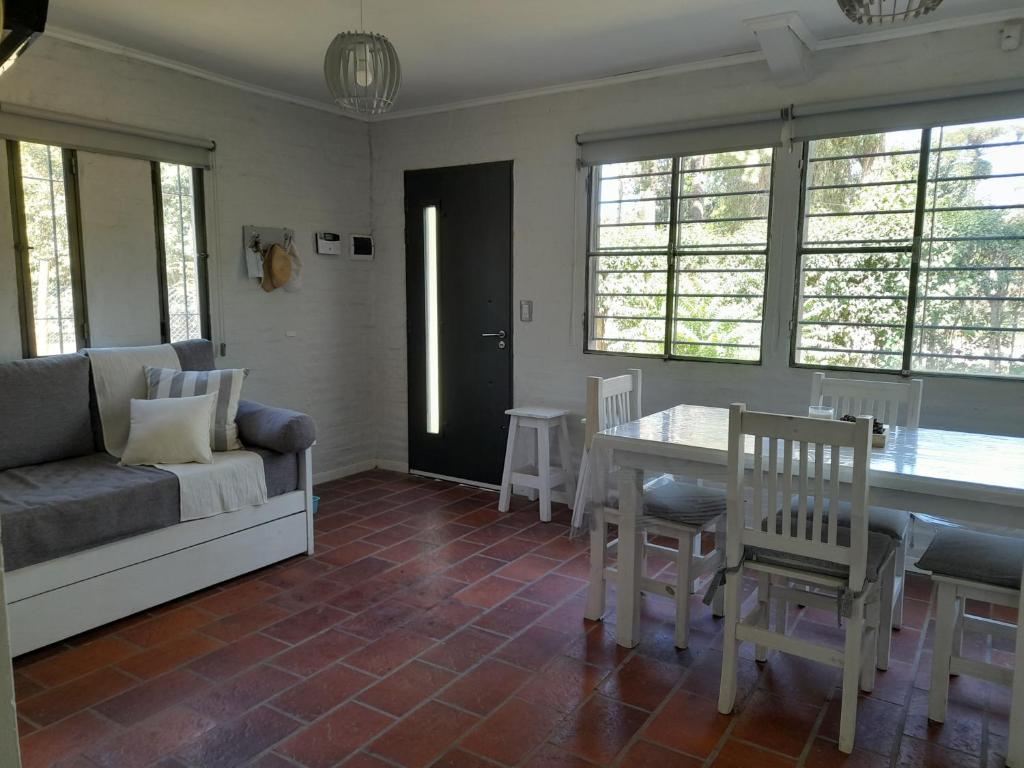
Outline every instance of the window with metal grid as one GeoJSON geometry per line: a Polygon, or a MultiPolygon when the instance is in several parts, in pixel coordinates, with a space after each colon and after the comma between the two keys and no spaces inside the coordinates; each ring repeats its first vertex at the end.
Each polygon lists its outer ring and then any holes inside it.
{"type": "Polygon", "coordinates": [[[773,149],[746,150],[594,166],[591,179],[591,223],[588,253],[588,350],[669,358],[760,362],[773,158],[773,149]]]}
{"type": "Polygon", "coordinates": [[[817,367],[1016,376],[1024,373],[1024,119],[822,139],[808,142],[805,159],[799,280],[794,327],[794,363],[817,367]]]}

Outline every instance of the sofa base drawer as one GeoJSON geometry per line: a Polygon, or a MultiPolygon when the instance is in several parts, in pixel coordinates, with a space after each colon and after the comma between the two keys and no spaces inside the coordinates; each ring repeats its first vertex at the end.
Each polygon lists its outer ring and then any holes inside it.
{"type": "Polygon", "coordinates": [[[19,655],[202,589],[308,551],[308,522],[306,512],[302,511],[186,547],[18,600],[9,592],[7,609],[12,655],[19,655]]]}

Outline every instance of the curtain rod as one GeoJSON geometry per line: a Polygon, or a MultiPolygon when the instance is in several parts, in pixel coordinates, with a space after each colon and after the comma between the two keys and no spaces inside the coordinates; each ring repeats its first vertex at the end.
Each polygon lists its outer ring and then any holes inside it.
{"type": "Polygon", "coordinates": [[[100,130],[209,150],[215,150],[217,144],[212,140],[180,135],[138,127],[118,124],[106,121],[55,112],[5,102],[0,104],[0,114],[9,114],[14,116],[44,120],[74,126],[100,130]]]}
{"type": "Polygon", "coordinates": [[[691,130],[695,130],[776,120],[781,120],[782,110],[775,110],[756,113],[678,122],[656,124],[637,128],[615,129],[577,134],[576,141],[579,145],[603,141],[610,141],[620,139],[659,135],[691,130]]]}
{"type": "Polygon", "coordinates": [[[800,117],[805,117],[856,110],[913,104],[947,99],[1001,94],[1024,90],[1024,83],[1019,79],[920,90],[918,91],[807,105],[790,105],[779,110],[669,123],[663,123],[639,127],[590,132],[577,134],[575,142],[579,145],[591,143],[672,133],[800,117]]]}
{"type": "Polygon", "coordinates": [[[1024,91],[1024,80],[1016,79],[928,89],[911,92],[815,104],[805,106],[793,105],[788,108],[789,116],[796,117],[807,117],[855,110],[908,105],[919,103],[976,96],[996,95],[1020,91],[1024,91]]]}

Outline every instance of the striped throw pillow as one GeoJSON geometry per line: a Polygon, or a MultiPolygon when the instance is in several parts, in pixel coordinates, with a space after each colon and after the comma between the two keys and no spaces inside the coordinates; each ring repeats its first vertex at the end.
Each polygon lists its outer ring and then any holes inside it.
{"type": "Polygon", "coordinates": [[[244,369],[232,369],[201,371],[182,371],[145,366],[145,372],[149,399],[188,397],[209,394],[217,394],[211,427],[211,448],[215,451],[228,451],[242,448],[236,423],[236,417],[243,383],[248,371],[244,369]]]}

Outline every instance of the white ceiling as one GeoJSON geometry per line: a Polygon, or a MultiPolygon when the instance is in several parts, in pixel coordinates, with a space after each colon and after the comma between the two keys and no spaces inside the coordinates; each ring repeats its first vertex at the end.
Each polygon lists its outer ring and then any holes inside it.
{"type": "MultiPolygon", "coordinates": [[[[834,0],[365,0],[365,29],[386,34],[395,45],[403,67],[403,81],[397,111],[426,108],[758,50],[755,39],[743,19],[796,10],[818,41],[878,31],[848,22],[834,0]]],[[[155,2],[148,0],[51,0],[49,26],[58,36],[111,43],[259,87],[326,104],[330,102],[322,74],[322,56],[334,33],[359,27],[359,0],[182,0],[155,2]]],[[[975,19],[979,21],[1016,11],[1024,16],[1022,0],[946,0],[937,11],[916,25],[975,19]]]]}

